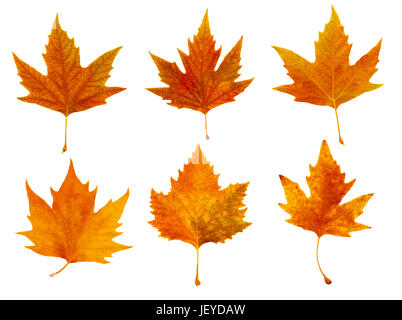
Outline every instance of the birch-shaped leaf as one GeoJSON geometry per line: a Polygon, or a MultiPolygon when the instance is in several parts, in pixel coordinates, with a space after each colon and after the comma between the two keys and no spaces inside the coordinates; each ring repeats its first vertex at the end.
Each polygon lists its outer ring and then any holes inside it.
{"type": "Polygon", "coordinates": [[[317,105],[329,106],[335,109],[340,144],[344,144],[341,136],[337,109],[342,104],[364,93],[379,88],[383,84],[374,84],[370,82],[370,78],[377,71],[376,67],[381,45],[381,40],[365,55],[358,60],[354,65],[350,65],[349,60],[351,46],[348,42],[348,36],[344,33],[344,29],[334,8],[332,6],[332,13],[330,21],[325,27],[324,32],[320,32],[318,41],[315,44],[316,61],[310,62],[293,52],[289,50],[273,46],[284,62],[284,66],[289,70],[288,75],[293,79],[294,83],[289,85],[283,85],[273,89],[296,96],[294,101],[306,102],[317,105]]]}
{"type": "Polygon", "coordinates": [[[206,138],[208,139],[206,114],[212,109],[228,102],[234,101],[236,96],[245,90],[253,79],[246,80],[235,82],[240,75],[238,71],[240,70],[240,56],[242,44],[242,37],[225,57],[219,67],[216,69],[217,63],[221,53],[222,48],[215,50],[215,41],[211,34],[208,16],[208,12],[206,12],[197,35],[194,36],[193,41],[188,40],[189,54],[186,54],[180,50],[178,50],[185,69],[185,74],[180,70],[176,63],[172,63],[165,60],[152,54],[150,54],[159,71],[161,81],[168,85],[168,87],[154,88],[147,89],[165,100],[170,100],[169,105],[179,108],[187,108],[202,112],[205,116],[205,122],[206,138]]]}
{"type": "Polygon", "coordinates": [[[199,146],[197,146],[196,151],[184,167],[183,171],[179,171],[179,176],[177,180],[171,179],[171,189],[168,194],[158,193],[152,189],[151,194],[151,205],[155,219],[149,223],[160,231],[160,236],[172,240],[179,240],[189,243],[195,247],[197,254],[196,274],[195,283],[198,287],[201,283],[198,276],[199,248],[204,244],[210,242],[219,243],[232,238],[232,236],[248,227],[251,223],[243,221],[247,209],[243,202],[249,182],[232,184],[222,190],[218,183],[218,175],[214,175],[213,168],[205,158],[199,146]]]}
{"type": "Polygon", "coordinates": [[[49,37],[49,42],[46,48],[46,52],[43,56],[47,67],[47,76],[42,75],[41,73],[21,60],[14,53],[13,55],[18,70],[18,74],[22,80],[21,84],[30,92],[28,96],[17,98],[22,101],[36,104],[61,113],[65,116],[65,138],[63,152],[67,151],[67,119],[70,114],[86,110],[96,106],[106,104],[106,99],[111,96],[126,89],[117,87],[110,87],[104,86],[112,69],[112,64],[121,47],[114,49],[103,54],[94,61],[86,68],[81,67],[80,62],[80,55],[79,48],[75,46],[74,39],[70,39],[65,31],[61,29],[57,15],[49,37]]]}

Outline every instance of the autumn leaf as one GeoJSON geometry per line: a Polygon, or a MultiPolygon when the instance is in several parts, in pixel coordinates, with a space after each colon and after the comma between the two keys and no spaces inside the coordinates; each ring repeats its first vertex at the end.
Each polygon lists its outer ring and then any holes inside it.
{"type": "Polygon", "coordinates": [[[74,39],[70,39],[65,31],[61,29],[57,15],[49,37],[49,42],[46,48],[46,52],[43,56],[47,66],[48,75],[45,76],[21,60],[13,53],[14,59],[18,70],[18,74],[22,80],[21,84],[30,92],[28,96],[17,98],[22,101],[36,104],[61,113],[65,116],[65,139],[63,152],[67,151],[67,119],[70,114],[86,110],[96,106],[106,104],[105,99],[126,89],[117,87],[108,87],[104,85],[109,77],[109,73],[112,69],[112,64],[121,47],[112,50],[105,53],[98,58],[85,68],[81,67],[80,62],[80,55],[79,48],[75,46],[74,39]]]}
{"type": "Polygon", "coordinates": [[[215,50],[215,41],[211,35],[208,16],[208,11],[206,11],[197,35],[195,35],[192,42],[188,40],[189,53],[188,55],[178,50],[185,70],[185,74],[180,70],[176,63],[172,63],[165,60],[150,53],[153,60],[158,68],[161,81],[168,85],[168,87],[154,88],[146,89],[153,93],[160,96],[165,100],[170,100],[169,105],[179,108],[186,108],[202,112],[205,116],[205,122],[206,138],[209,139],[207,131],[207,113],[212,109],[225,103],[235,101],[234,97],[241,93],[246,89],[253,79],[235,82],[235,80],[240,76],[239,72],[240,68],[240,56],[242,44],[242,37],[225,57],[219,67],[215,71],[222,48],[215,50]]]}
{"type": "Polygon", "coordinates": [[[122,225],[119,221],[129,195],[129,191],[118,200],[109,202],[95,213],[94,206],[97,188],[89,192],[89,183],[82,184],[75,174],[72,161],[70,161],[70,166],[66,177],[58,192],[51,189],[53,203],[51,207],[41,198],[33,192],[26,182],[26,186],[29,203],[30,216],[28,218],[32,225],[32,230],[18,233],[27,237],[34,245],[26,247],[37,253],[46,256],[60,257],[67,261],[64,267],[49,276],[54,276],[66,268],[70,263],[87,262],[109,263],[104,257],[111,257],[114,252],[127,249],[132,247],[113,242],[113,238],[121,234],[115,230],[122,225]]]}
{"type": "Polygon", "coordinates": [[[189,243],[195,247],[197,254],[196,276],[195,283],[198,287],[201,283],[198,276],[199,248],[204,244],[210,242],[216,243],[231,239],[233,235],[244,230],[252,223],[243,221],[247,209],[243,202],[249,182],[232,184],[222,190],[218,183],[218,175],[214,175],[213,168],[206,159],[198,145],[189,163],[184,165],[183,171],[179,171],[179,176],[177,180],[171,179],[171,190],[167,195],[151,190],[151,205],[155,219],[149,222],[153,226],[159,230],[160,236],[172,240],[179,240],[189,243]]]}
{"type": "Polygon", "coordinates": [[[315,48],[316,60],[312,63],[293,52],[289,50],[278,47],[273,47],[278,53],[284,62],[288,71],[288,75],[293,79],[294,83],[289,85],[283,85],[273,89],[295,96],[295,101],[306,102],[317,105],[329,106],[335,109],[339,138],[339,143],[344,144],[341,136],[337,109],[342,104],[364,93],[379,88],[383,84],[374,84],[369,81],[373,74],[377,71],[376,66],[378,62],[378,57],[381,45],[381,39],[367,54],[362,57],[353,65],[349,65],[349,57],[352,45],[348,43],[348,36],[344,33],[344,29],[334,8],[332,6],[332,14],[329,23],[325,26],[325,30],[319,34],[319,39],[315,44],[315,48]]]}
{"type": "Polygon", "coordinates": [[[350,237],[350,232],[371,228],[363,224],[356,222],[355,219],[363,213],[363,209],[373,194],[367,194],[356,198],[344,204],[340,204],[343,198],[353,185],[355,180],[345,183],[345,174],[340,172],[340,168],[332,156],[326,141],[323,140],[318,160],[315,167],[310,165],[310,176],[306,178],[310,191],[310,197],[307,197],[298,184],[285,177],[280,174],[280,179],[286,196],[287,204],[279,204],[282,209],[288,213],[291,217],[286,221],[303,229],[315,232],[318,238],[316,250],[316,255],[317,263],[326,283],[330,284],[331,280],[324,274],[320,266],[318,258],[318,251],[319,241],[322,236],[326,234],[343,237],[350,237]]]}

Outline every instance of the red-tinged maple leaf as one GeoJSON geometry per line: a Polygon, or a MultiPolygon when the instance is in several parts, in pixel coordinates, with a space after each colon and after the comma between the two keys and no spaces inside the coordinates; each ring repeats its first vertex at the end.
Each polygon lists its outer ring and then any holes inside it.
{"type": "Polygon", "coordinates": [[[318,160],[315,166],[310,166],[310,176],[306,178],[310,191],[310,197],[307,197],[298,184],[285,177],[280,174],[280,179],[286,196],[287,204],[279,204],[282,209],[288,213],[291,217],[286,221],[303,229],[315,232],[318,238],[316,250],[316,256],[318,267],[328,285],[332,282],[323,272],[319,263],[318,256],[318,249],[320,238],[326,234],[343,237],[350,237],[350,232],[371,228],[363,224],[357,222],[354,220],[363,213],[363,208],[374,194],[367,194],[356,198],[344,204],[340,204],[343,198],[352,187],[355,180],[345,183],[345,174],[341,172],[340,168],[332,156],[330,150],[325,139],[322,143],[318,160]]]}
{"type": "Polygon", "coordinates": [[[154,88],[147,89],[155,94],[160,96],[165,100],[170,100],[169,105],[179,108],[186,108],[202,112],[205,116],[205,122],[206,138],[208,139],[206,114],[212,109],[228,102],[234,101],[236,96],[245,90],[249,85],[253,79],[245,80],[236,82],[235,80],[240,76],[239,72],[240,68],[240,56],[242,44],[242,37],[225,57],[219,67],[216,69],[217,63],[221,53],[222,48],[215,50],[215,41],[211,34],[208,16],[208,11],[206,11],[197,35],[194,36],[193,41],[188,40],[189,53],[188,55],[178,50],[185,69],[185,74],[180,70],[176,63],[172,63],[154,55],[150,54],[158,69],[161,81],[168,85],[168,87],[154,88]]]}
{"type": "Polygon", "coordinates": [[[47,66],[48,75],[45,76],[21,60],[13,53],[14,59],[18,70],[18,74],[22,80],[21,84],[30,92],[28,96],[17,98],[22,101],[36,104],[61,113],[65,116],[65,138],[63,152],[67,151],[67,119],[70,114],[86,110],[96,106],[106,104],[106,99],[111,96],[124,90],[126,88],[104,86],[112,69],[112,64],[121,47],[114,49],[103,54],[94,61],[86,68],[81,67],[79,48],[75,46],[74,39],[70,39],[65,31],[61,29],[57,15],[49,37],[49,42],[46,48],[46,52],[43,56],[47,66]]]}

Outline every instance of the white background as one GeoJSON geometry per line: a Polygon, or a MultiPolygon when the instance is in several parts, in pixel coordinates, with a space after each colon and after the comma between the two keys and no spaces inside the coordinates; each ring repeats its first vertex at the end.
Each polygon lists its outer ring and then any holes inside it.
{"type": "Polygon", "coordinates": [[[399,1],[325,1],[321,0],[283,1],[73,1],[3,1],[0,13],[1,44],[0,59],[1,114],[0,119],[0,298],[178,299],[182,298],[237,299],[297,299],[402,298],[401,208],[399,203],[402,177],[400,143],[402,114],[400,96],[402,8],[399,1]],[[36,193],[51,204],[50,187],[58,190],[67,173],[70,157],[82,182],[90,181],[90,188],[98,187],[96,210],[112,198],[117,200],[129,187],[130,196],[121,220],[123,234],[115,240],[134,247],[114,254],[110,264],[74,263],[53,279],[47,276],[63,266],[65,260],[39,255],[25,248],[31,241],[15,232],[30,230],[25,178],[36,193]],[[164,239],[148,222],[153,219],[150,210],[150,190],[169,192],[171,176],[176,178],[198,143],[220,176],[220,185],[251,181],[245,200],[248,208],[245,220],[254,224],[224,244],[205,244],[200,251],[200,287],[194,285],[196,253],[193,247],[183,242],[164,239]],[[352,44],[351,59],[352,64],[383,38],[378,70],[371,81],[385,86],[342,105],[339,114],[345,146],[339,145],[334,110],[326,107],[294,102],[292,96],[272,90],[276,86],[292,82],[272,45],[288,48],[314,61],[314,42],[330,18],[332,3],[335,7],[352,44]],[[64,117],[59,113],[15,99],[28,93],[21,85],[11,53],[15,52],[24,61],[46,74],[46,68],[42,57],[55,15],[59,13],[61,26],[81,49],[81,64],[85,66],[106,51],[122,45],[107,85],[129,88],[109,99],[107,104],[69,117],[69,152],[61,154],[64,136],[64,117]],[[207,8],[212,32],[224,56],[243,34],[241,80],[256,77],[250,86],[232,102],[212,110],[208,115],[210,141],[205,140],[203,114],[190,110],[178,110],[143,88],[163,86],[148,51],[181,65],[177,48],[187,52],[187,39],[196,33],[207,8]],[[316,235],[285,222],[287,215],[277,204],[286,200],[277,174],[282,174],[299,183],[308,194],[305,180],[309,164],[315,164],[323,138],[327,140],[333,155],[349,179],[358,178],[344,202],[363,194],[375,192],[358,221],[373,228],[353,233],[351,238],[323,236],[320,246],[320,260],[323,268],[334,284],[326,286],[315,261],[316,235]]]}

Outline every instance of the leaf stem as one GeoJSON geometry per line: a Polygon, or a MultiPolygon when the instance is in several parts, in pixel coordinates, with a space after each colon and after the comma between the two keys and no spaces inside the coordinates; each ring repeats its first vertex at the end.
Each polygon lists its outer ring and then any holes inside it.
{"type": "Polygon", "coordinates": [[[324,278],[326,284],[328,284],[328,285],[332,283],[332,281],[326,276],[322,270],[320,265],[318,256],[318,252],[320,237],[318,237],[317,245],[316,250],[316,257],[318,266],[320,271],[324,278]]]}
{"type": "Polygon", "coordinates": [[[199,247],[196,248],[197,253],[197,257],[196,272],[195,285],[198,286],[202,283],[200,282],[198,274],[199,262],[199,247]]]}
{"type": "Polygon", "coordinates": [[[335,108],[334,106],[336,116],[337,124],[339,138],[339,142],[343,145],[344,145],[343,139],[342,139],[340,131],[340,127],[338,115],[336,106],[335,108]]]}
{"type": "Polygon", "coordinates": [[[206,140],[208,140],[211,138],[208,136],[207,127],[207,114],[204,114],[205,118],[205,128],[206,136],[206,140]]]}
{"type": "Polygon", "coordinates": [[[64,145],[62,152],[63,153],[67,151],[67,122],[68,116],[66,116],[65,119],[65,130],[64,145]]]}
{"type": "Polygon", "coordinates": [[[49,277],[53,277],[65,269],[70,263],[70,261],[67,261],[67,262],[60,270],[49,275],[49,277]]]}

